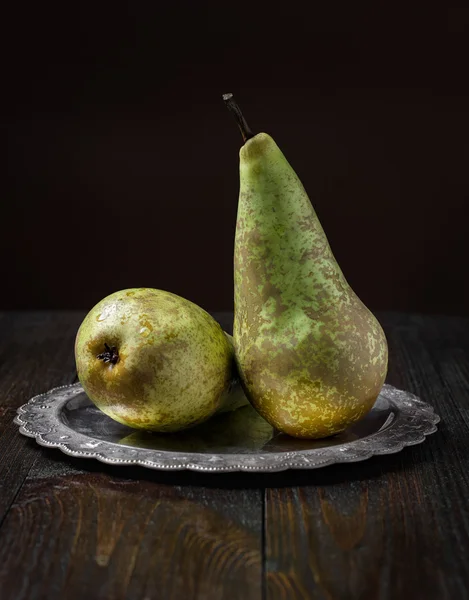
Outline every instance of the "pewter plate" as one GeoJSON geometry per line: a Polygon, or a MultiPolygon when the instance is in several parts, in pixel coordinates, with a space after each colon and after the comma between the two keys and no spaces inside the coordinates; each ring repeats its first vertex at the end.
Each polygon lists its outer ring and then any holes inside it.
{"type": "Polygon", "coordinates": [[[85,394],[82,386],[78,383],[53,389],[35,397],[19,408],[15,421],[23,435],[35,438],[40,445],[58,448],[67,454],[78,457],[94,458],[105,463],[121,465],[138,465],[154,469],[169,470],[185,469],[212,472],[249,471],[266,472],[293,469],[311,469],[338,463],[363,461],[374,455],[397,453],[405,447],[423,442],[426,436],[435,432],[439,420],[432,407],[409,393],[385,384],[371,412],[360,422],[352,426],[340,435],[321,440],[298,440],[273,430],[249,405],[232,412],[216,416],[194,429],[174,434],[159,434],[137,431],[113,421],[94,406],[85,394]]]}

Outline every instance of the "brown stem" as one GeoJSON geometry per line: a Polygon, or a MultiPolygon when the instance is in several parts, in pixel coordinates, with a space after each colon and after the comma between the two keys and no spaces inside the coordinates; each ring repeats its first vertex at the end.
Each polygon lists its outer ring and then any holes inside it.
{"type": "Polygon", "coordinates": [[[240,108],[234,99],[233,94],[229,93],[223,95],[223,99],[226,105],[229,110],[234,116],[242,135],[244,143],[245,143],[255,135],[249,127],[242,113],[240,108]]]}
{"type": "Polygon", "coordinates": [[[104,352],[97,355],[97,358],[105,363],[110,363],[114,365],[119,361],[119,355],[116,346],[111,347],[106,343],[104,343],[105,348],[104,352]]]}

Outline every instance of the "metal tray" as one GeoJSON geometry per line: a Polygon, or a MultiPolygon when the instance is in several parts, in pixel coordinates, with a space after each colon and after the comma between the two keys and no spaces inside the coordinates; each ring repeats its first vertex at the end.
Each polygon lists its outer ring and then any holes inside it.
{"type": "Polygon", "coordinates": [[[194,429],[174,434],[157,434],[138,431],[113,421],[94,406],[85,394],[81,385],[77,384],[56,388],[35,397],[19,408],[15,421],[23,435],[35,438],[40,445],[58,448],[71,456],[93,458],[109,464],[126,465],[139,465],[153,469],[170,470],[188,469],[196,471],[219,472],[240,471],[267,472],[291,469],[311,469],[338,463],[362,461],[374,455],[395,453],[407,446],[422,443],[426,436],[435,432],[439,419],[432,407],[410,393],[385,385],[372,410],[362,421],[352,426],[343,433],[323,440],[298,440],[275,431],[249,405],[233,412],[216,416],[194,429]]]}

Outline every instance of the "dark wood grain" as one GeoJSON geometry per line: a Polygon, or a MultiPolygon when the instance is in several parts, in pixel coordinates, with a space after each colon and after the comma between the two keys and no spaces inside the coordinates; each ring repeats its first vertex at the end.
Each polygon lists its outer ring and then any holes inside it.
{"type": "MultiPolygon", "coordinates": [[[[159,474],[140,469],[116,469],[91,461],[71,459],[56,451],[40,448],[34,441],[18,435],[16,426],[11,424],[15,408],[31,395],[56,385],[72,381],[75,375],[73,357],[73,338],[82,315],[42,315],[36,316],[12,316],[4,332],[10,358],[4,368],[13,370],[3,384],[11,393],[2,397],[6,431],[0,439],[6,476],[2,490],[3,507],[11,505],[0,529],[0,597],[4,600],[81,599],[86,598],[109,600],[158,598],[165,599],[191,598],[260,600],[261,596],[262,574],[262,493],[260,489],[229,488],[213,489],[196,474],[159,474]]],[[[220,315],[221,323],[229,329],[231,317],[220,315]]]]}
{"type": "Polygon", "coordinates": [[[6,511],[13,500],[33,463],[40,454],[18,434],[18,427],[12,422],[17,408],[31,397],[56,386],[73,382],[76,375],[73,354],[73,339],[82,317],[82,312],[45,313],[17,313],[3,314],[0,320],[0,506],[0,524],[3,519],[6,511]]]}
{"type": "Polygon", "coordinates": [[[80,600],[87,597],[100,599],[189,598],[241,598],[259,600],[261,596],[261,500],[259,491],[221,491],[208,488],[181,488],[151,481],[122,479],[101,473],[75,473],[58,477],[50,476],[50,466],[42,465],[33,472],[10,510],[1,532],[5,542],[0,549],[0,581],[4,581],[11,599],[67,598],[80,600]]]}
{"type": "Polygon", "coordinates": [[[398,315],[382,315],[390,347],[390,366],[388,382],[410,390],[435,406],[442,419],[439,432],[421,445],[407,449],[395,456],[377,458],[345,467],[340,466],[309,474],[310,486],[303,476],[301,487],[273,487],[266,490],[265,507],[267,598],[362,599],[391,599],[413,596],[426,599],[467,598],[469,587],[469,429],[467,415],[469,385],[466,352],[469,339],[468,320],[410,317],[398,315]]]}

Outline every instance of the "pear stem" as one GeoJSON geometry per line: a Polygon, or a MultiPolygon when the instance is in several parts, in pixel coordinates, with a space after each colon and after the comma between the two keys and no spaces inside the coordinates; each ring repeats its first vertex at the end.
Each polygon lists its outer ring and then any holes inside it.
{"type": "Polygon", "coordinates": [[[240,108],[234,99],[233,94],[229,93],[223,95],[223,99],[228,109],[234,116],[242,135],[244,143],[245,143],[255,135],[249,127],[242,113],[240,108]]]}
{"type": "Polygon", "coordinates": [[[97,358],[105,363],[110,363],[114,365],[119,361],[119,355],[117,349],[115,346],[110,347],[106,342],[105,345],[105,351],[102,353],[97,355],[97,358]]]}

